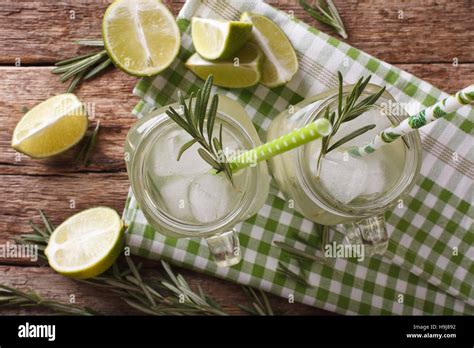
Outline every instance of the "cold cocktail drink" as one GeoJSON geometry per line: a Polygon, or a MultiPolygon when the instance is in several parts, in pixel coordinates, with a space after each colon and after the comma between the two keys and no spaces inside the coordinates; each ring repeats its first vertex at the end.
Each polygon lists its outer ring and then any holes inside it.
{"type": "MultiPolygon", "coordinates": [[[[385,251],[387,239],[383,215],[413,184],[419,171],[420,161],[420,143],[418,135],[413,133],[386,146],[369,155],[362,157],[353,157],[347,152],[351,147],[366,145],[382,130],[397,122],[396,118],[386,106],[393,105],[393,99],[386,91],[372,108],[353,120],[341,124],[340,128],[330,141],[329,148],[355,130],[367,125],[376,125],[371,130],[333,149],[322,156],[318,165],[322,144],[321,138],[302,147],[271,159],[273,174],[280,188],[286,196],[294,201],[295,208],[307,218],[320,224],[333,226],[346,234],[348,240],[353,243],[363,243],[371,254],[385,251]]],[[[273,121],[268,132],[268,139],[271,140],[322,117],[326,108],[337,109],[337,91],[333,90],[309,99],[296,106],[294,113],[284,112],[273,121]]],[[[375,92],[381,88],[369,84],[366,89],[366,93],[375,92]]],[[[351,90],[351,86],[345,86],[345,93],[351,90]]]]}
{"type": "MultiPolygon", "coordinates": [[[[233,183],[222,173],[218,174],[212,173],[211,166],[199,156],[198,149],[202,146],[196,143],[185,151],[179,160],[177,159],[181,146],[193,138],[188,134],[165,114],[165,107],[138,122],[131,130],[127,138],[126,151],[131,154],[127,167],[135,196],[148,222],[160,233],[177,238],[202,237],[206,239],[217,264],[221,266],[227,266],[237,263],[240,259],[238,240],[233,228],[237,223],[246,219],[255,214],[266,200],[269,188],[269,177],[265,161],[232,174],[233,183]]],[[[214,134],[218,134],[222,123],[223,152],[229,157],[260,145],[260,141],[253,125],[248,116],[239,104],[220,95],[219,108],[215,124],[214,134]]]]}

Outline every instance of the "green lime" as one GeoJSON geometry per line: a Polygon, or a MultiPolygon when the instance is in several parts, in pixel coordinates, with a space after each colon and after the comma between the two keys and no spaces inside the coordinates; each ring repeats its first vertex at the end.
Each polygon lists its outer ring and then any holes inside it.
{"type": "Polygon", "coordinates": [[[67,150],[79,142],[85,135],[88,125],[88,117],[83,105],[75,95],[69,93],[67,94],[61,94],[50,98],[34,107],[24,115],[15,128],[13,135],[11,144],[14,149],[33,158],[44,158],[54,156],[67,150]]]}
{"type": "Polygon", "coordinates": [[[200,55],[196,53],[190,57],[186,63],[187,68],[194,72],[198,76],[205,81],[209,75],[213,75],[214,84],[218,86],[230,88],[244,88],[252,86],[259,82],[261,76],[260,72],[261,62],[263,56],[258,46],[252,43],[247,43],[238,53],[236,57],[231,60],[220,60],[210,61],[203,59],[200,55]]]}
{"type": "Polygon", "coordinates": [[[253,24],[253,31],[252,40],[256,42],[262,50],[264,54],[263,62],[261,83],[268,87],[274,87],[282,85],[290,81],[298,69],[298,63],[296,54],[294,49],[286,36],[280,28],[268,18],[264,16],[247,12],[244,12],[241,17],[241,21],[253,24]]]}
{"type": "Polygon", "coordinates": [[[193,17],[192,22],[192,38],[195,49],[203,58],[210,60],[221,59],[225,59],[233,57],[248,40],[252,31],[252,24],[235,21],[224,21],[213,19],[193,17]]]}
{"type": "Polygon", "coordinates": [[[102,273],[110,267],[114,263],[121,252],[123,243],[123,224],[121,219],[115,210],[105,207],[96,207],[78,213],[69,218],[56,228],[52,234],[45,252],[51,267],[57,272],[63,275],[79,279],[92,278],[102,273]]]}
{"type": "Polygon", "coordinates": [[[139,76],[150,76],[155,75],[167,68],[175,59],[179,51],[181,41],[180,32],[172,13],[158,0],[116,0],[110,5],[105,13],[102,24],[102,34],[105,47],[109,56],[116,66],[130,75],[139,76]]]}

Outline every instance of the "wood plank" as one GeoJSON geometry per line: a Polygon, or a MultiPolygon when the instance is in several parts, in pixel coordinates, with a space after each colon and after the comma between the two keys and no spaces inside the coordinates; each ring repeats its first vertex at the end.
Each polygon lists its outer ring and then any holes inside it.
{"type": "MultiPolygon", "coordinates": [[[[472,15],[474,11],[474,1],[426,0],[416,2],[371,0],[335,0],[349,34],[348,43],[381,59],[392,63],[451,62],[456,57],[461,63],[473,62],[474,43],[466,33],[474,30],[472,15]],[[399,19],[399,11],[403,11],[403,19],[399,19]]],[[[76,0],[72,1],[4,1],[0,10],[0,41],[3,45],[0,49],[0,64],[13,65],[16,58],[20,58],[23,64],[48,64],[78,54],[82,50],[70,42],[74,39],[87,37],[100,38],[101,16],[108,5],[108,1],[76,0]],[[70,11],[75,11],[73,20],[70,11]]],[[[296,17],[328,33],[333,33],[318,23],[304,12],[296,0],[277,1],[269,0],[272,5],[284,11],[293,11],[296,17]]],[[[164,1],[176,15],[184,0],[175,1],[164,1]]]]}
{"type": "Polygon", "coordinates": [[[95,206],[108,206],[120,213],[123,209],[129,186],[128,178],[125,172],[109,173],[68,173],[61,175],[0,175],[2,192],[0,200],[0,243],[13,239],[20,233],[29,232],[28,220],[38,216],[38,209],[43,209],[51,218],[53,223],[57,225],[68,217],[82,210],[95,206]]]}
{"type": "MultiPolygon", "coordinates": [[[[96,287],[67,278],[57,274],[48,267],[20,267],[0,266],[0,282],[20,289],[24,291],[33,289],[45,298],[68,303],[71,294],[75,297],[76,305],[90,307],[105,314],[114,315],[142,314],[131,308],[114,295],[96,287]]],[[[174,271],[183,275],[193,289],[199,284],[207,294],[214,298],[228,314],[246,314],[238,308],[237,304],[248,305],[249,303],[240,285],[179,268],[173,267],[174,271]]],[[[282,298],[268,294],[269,300],[276,313],[283,315],[332,315],[330,312],[296,303],[290,303],[282,298]]],[[[27,315],[46,314],[48,311],[32,308],[0,307],[0,315],[27,315]]],[[[161,271],[161,264],[148,262],[147,266],[143,269],[142,274],[145,278],[155,276],[161,271]]]]}
{"type": "MultiPolygon", "coordinates": [[[[335,0],[349,36],[347,43],[380,59],[392,63],[452,63],[455,57],[459,62],[470,63],[474,62],[474,42],[464,33],[474,31],[474,22],[471,17],[474,10],[474,1],[426,0],[413,1],[395,0],[388,1],[380,0],[335,0]]],[[[294,10],[295,16],[331,35],[337,35],[320,24],[305,13],[299,6],[295,6],[295,1],[282,1],[281,10],[294,10]]]]}
{"type": "MultiPolygon", "coordinates": [[[[135,122],[135,117],[130,112],[138,100],[131,92],[137,80],[115,69],[105,75],[86,83],[77,90],[78,97],[90,106],[90,111],[95,111],[91,118],[101,121],[101,127],[96,148],[91,158],[91,165],[86,168],[79,164],[74,164],[74,159],[81,146],[79,146],[65,154],[53,159],[41,161],[18,155],[10,146],[11,135],[16,124],[23,114],[22,107],[31,107],[64,89],[63,85],[59,83],[54,75],[50,73],[51,67],[22,67],[16,68],[0,67],[0,93],[2,97],[0,101],[0,122],[2,126],[0,130],[0,167],[1,173],[12,174],[45,174],[75,172],[125,171],[125,164],[123,158],[123,145],[130,126],[135,122]]],[[[474,74],[474,64],[461,64],[456,67],[451,64],[398,64],[399,68],[406,70],[444,90],[453,93],[472,82],[474,74]]]]}

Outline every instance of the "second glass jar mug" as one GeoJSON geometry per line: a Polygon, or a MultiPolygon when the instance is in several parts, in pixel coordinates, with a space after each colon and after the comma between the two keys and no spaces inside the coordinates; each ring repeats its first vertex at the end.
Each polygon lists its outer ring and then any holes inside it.
{"type": "MultiPolygon", "coordinates": [[[[405,155],[401,177],[391,190],[380,197],[368,201],[363,204],[342,204],[335,199],[322,187],[321,182],[312,178],[307,159],[307,154],[310,144],[295,149],[274,157],[270,161],[270,167],[279,187],[287,199],[292,199],[296,210],[309,219],[319,224],[333,226],[336,230],[345,234],[348,243],[364,245],[365,254],[371,255],[384,253],[388,244],[388,238],[384,218],[384,212],[393,207],[402,196],[412,188],[420,171],[421,161],[421,143],[418,133],[412,132],[404,137],[405,147],[405,155]]],[[[334,110],[338,91],[334,89],[305,100],[294,106],[294,110],[299,110],[292,113],[288,110],[278,115],[271,123],[268,133],[268,140],[272,140],[303,126],[322,116],[327,105],[334,110]]],[[[380,107],[384,105],[396,105],[394,98],[386,91],[377,102],[374,107],[380,107]]],[[[372,93],[379,91],[381,87],[369,84],[361,99],[372,93]]],[[[397,108],[397,115],[385,114],[392,124],[398,117],[407,115],[400,115],[400,108],[397,108]]],[[[343,90],[345,95],[351,91],[353,85],[346,85],[343,90]]]]}

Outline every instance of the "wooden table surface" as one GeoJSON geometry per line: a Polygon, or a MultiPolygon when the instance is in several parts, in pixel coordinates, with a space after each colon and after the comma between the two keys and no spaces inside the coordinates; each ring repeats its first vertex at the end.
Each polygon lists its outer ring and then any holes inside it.
{"type": "MultiPolygon", "coordinates": [[[[53,160],[41,161],[18,156],[9,146],[12,132],[23,113],[23,107],[30,107],[66,89],[51,72],[53,63],[85,51],[70,42],[76,38],[100,38],[101,18],[110,1],[101,0],[39,1],[3,1],[0,6],[0,244],[11,241],[21,233],[29,232],[28,219],[38,219],[37,209],[43,209],[56,225],[72,214],[93,206],[104,205],[122,212],[129,185],[123,158],[123,145],[128,130],[135,120],[130,111],[139,100],[131,93],[137,79],[114,70],[80,87],[76,92],[82,101],[95,103],[95,118],[102,122],[96,149],[93,154],[91,166],[84,168],[73,163],[74,151],[53,160]],[[71,200],[75,201],[75,208],[70,208],[71,200]]],[[[349,34],[348,43],[375,56],[428,81],[446,92],[453,92],[474,81],[474,2],[470,0],[421,0],[417,1],[335,0],[349,34]]],[[[5,259],[0,259],[0,283],[13,285],[23,289],[34,289],[46,297],[67,302],[70,294],[75,294],[77,305],[86,305],[108,314],[137,314],[132,309],[113,296],[93,287],[79,283],[56,274],[49,268],[23,259],[5,259]]],[[[198,283],[230,313],[241,314],[236,303],[247,303],[240,286],[190,271],[178,270],[193,284],[198,283]]],[[[278,313],[285,314],[329,314],[325,311],[298,304],[289,304],[286,300],[271,296],[270,300],[278,313]]],[[[284,11],[294,11],[295,16],[316,27],[331,33],[304,13],[296,0],[271,0],[270,3],[284,11]]],[[[32,309],[2,308],[0,314],[37,314],[43,311],[32,309]]],[[[164,1],[176,15],[184,1],[169,1],[164,1]]],[[[158,263],[147,261],[144,266],[151,271],[159,268],[158,263]]]]}

